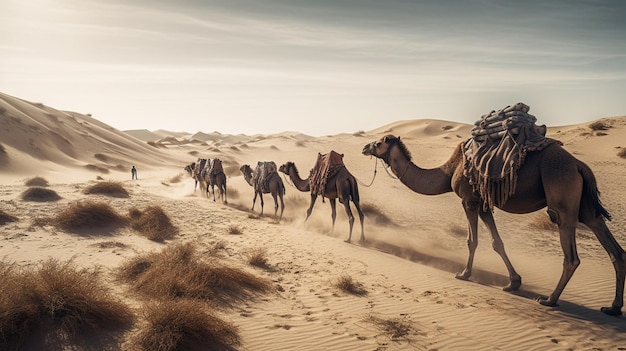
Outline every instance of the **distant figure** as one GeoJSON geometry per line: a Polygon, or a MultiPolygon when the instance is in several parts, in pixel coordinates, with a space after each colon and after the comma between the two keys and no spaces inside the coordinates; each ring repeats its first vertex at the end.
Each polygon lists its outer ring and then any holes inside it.
{"type": "Polygon", "coordinates": [[[138,179],[137,175],[137,171],[134,165],[133,165],[131,169],[131,178],[134,179],[138,179]]]}

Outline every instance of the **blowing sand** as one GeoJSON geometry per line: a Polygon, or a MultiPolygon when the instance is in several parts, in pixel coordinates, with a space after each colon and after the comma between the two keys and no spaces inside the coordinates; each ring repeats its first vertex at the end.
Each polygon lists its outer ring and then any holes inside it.
{"type": "MultiPolygon", "coordinates": [[[[157,252],[178,243],[195,242],[205,253],[219,247],[222,262],[271,281],[273,291],[219,311],[221,316],[238,328],[242,342],[232,349],[245,350],[626,350],[626,325],[624,317],[609,317],[600,312],[600,307],[609,306],[614,296],[615,275],[609,257],[589,230],[579,227],[577,241],[582,263],[562,294],[558,308],[541,307],[534,299],[551,293],[561,274],[563,256],[556,231],[547,226],[545,211],[518,216],[495,210],[495,217],[511,261],[524,281],[520,292],[508,293],[500,289],[508,283],[506,268],[492,248],[487,230],[481,224],[473,278],[468,282],[455,279],[454,274],[462,270],[466,259],[466,221],[459,199],[453,193],[430,197],[414,193],[399,182],[380,162],[360,154],[364,145],[388,133],[401,136],[419,167],[435,167],[445,162],[457,144],[469,136],[470,125],[436,120],[401,121],[372,130],[314,138],[297,132],[255,136],[134,131],[125,134],[88,116],[62,111],[0,94],[0,210],[19,219],[0,226],[0,258],[21,266],[31,266],[50,258],[75,262],[79,267],[97,268],[117,297],[136,309],[141,303],[128,292],[128,287],[112,278],[114,270],[126,261],[147,252],[157,252]],[[274,203],[270,195],[264,195],[264,215],[259,217],[260,201],[252,211],[253,189],[243,179],[238,167],[260,161],[295,162],[304,178],[320,153],[332,150],[343,153],[346,167],[358,179],[362,206],[366,209],[364,246],[357,243],[360,231],[357,217],[352,244],[344,242],[348,235],[348,221],[342,206],[338,206],[335,230],[331,233],[330,203],[318,200],[309,219],[304,221],[310,198],[309,193],[299,192],[281,172],[286,188],[284,217],[279,222],[274,216],[274,203]],[[34,225],[35,219],[53,216],[77,201],[103,201],[123,215],[133,208],[160,206],[179,230],[173,238],[161,242],[147,239],[128,225],[103,233],[97,231],[67,232],[50,225],[34,225]],[[223,159],[228,179],[228,204],[206,198],[182,168],[200,157],[223,159]],[[37,176],[44,178],[61,199],[56,201],[23,201],[27,180],[37,176]],[[84,189],[102,180],[120,183],[129,193],[128,198],[85,193],[84,189]],[[339,288],[338,283],[348,278],[359,290],[352,294],[339,288]],[[266,261],[260,266],[249,265],[250,254],[262,252],[266,261]],[[131,180],[130,166],[137,166],[139,180],[131,180]]],[[[591,128],[588,124],[549,127],[548,136],[561,140],[566,149],[593,168],[605,205],[614,218],[607,224],[619,242],[626,246],[626,172],[626,116],[599,120],[607,129],[591,128]]],[[[107,347],[126,350],[141,324],[140,320],[107,347]]],[[[70,348],[64,343],[49,348],[70,348]]]]}

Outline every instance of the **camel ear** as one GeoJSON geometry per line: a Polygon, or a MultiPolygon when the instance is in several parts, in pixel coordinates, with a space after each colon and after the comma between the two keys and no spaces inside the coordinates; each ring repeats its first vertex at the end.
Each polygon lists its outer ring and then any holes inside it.
{"type": "Polygon", "coordinates": [[[400,140],[400,136],[398,136],[397,139],[400,140]]]}

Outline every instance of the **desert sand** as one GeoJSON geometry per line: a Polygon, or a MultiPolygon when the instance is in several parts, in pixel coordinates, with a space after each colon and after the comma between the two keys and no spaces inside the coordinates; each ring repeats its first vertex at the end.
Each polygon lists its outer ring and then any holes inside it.
{"type": "MultiPolygon", "coordinates": [[[[547,218],[546,211],[516,216],[495,209],[495,218],[510,259],[523,280],[522,290],[513,294],[500,289],[508,283],[506,268],[492,248],[487,228],[480,224],[474,275],[470,281],[456,280],[454,274],[461,271],[467,257],[465,216],[459,198],[453,193],[429,197],[410,191],[378,161],[360,154],[364,145],[390,133],[401,136],[416,164],[426,168],[444,164],[457,144],[469,138],[471,125],[441,120],[406,120],[364,131],[355,126],[354,132],[314,138],[295,131],[271,135],[224,135],[217,132],[181,133],[145,130],[122,132],[88,116],[0,94],[0,209],[20,219],[0,226],[0,258],[25,267],[46,259],[72,260],[82,268],[98,267],[117,297],[136,305],[124,286],[107,277],[125,260],[181,242],[193,242],[205,248],[221,244],[223,262],[270,280],[276,290],[221,312],[222,317],[236,325],[242,338],[239,350],[626,350],[626,319],[602,314],[599,308],[610,305],[614,295],[615,275],[610,258],[587,228],[578,228],[577,243],[582,263],[563,292],[557,308],[541,306],[534,299],[551,293],[561,273],[563,256],[556,231],[533,225],[547,218]],[[343,153],[346,167],[358,180],[362,206],[371,209],[365,213],[365,245],[357,243],[360,233],[357,217],[352,243],[347,243],[348,221],[342,206],[338,205],[335,229],[331,234],[330,205],[318,199],[310,219],[304,221],[310,194],[296,190],[281,172],[286,189],[284,217],[279,222],[274,216],[273,198],[264,194],[264,215],[259,217],[260,203],[252,210],[253,189],[243,179],[238,167],[260,161],[295,162],[304,178],[319,154],[332,150],[343,153]],[[180,231],[172,240],[154,242],[125,227],[105,235],[78,235],[47,226],[33,226],[33,219],[57,213],[72,203],[87,199],[104,201],[123,214],[131,207],[160,206],[180,231]],[[227,174],[228,204],[206,198],[182,168],[200,157],[222,159],[227,174]],[[59,201],[37,202],[21,200],[27,178],[44,177],[61,197],[59,201]],[[104,180],[119,182],[131,193],[126,199],[82,193],[83,188],[104,180]],[[334,286],[340,277],[350,276],[366,293],[349,294],[334,286]],[[246,254],[259,248],[266,251],[267,265],[261,269],[247,264],[246,254]],[[405,332],[395,335],[374,319],[406,326],[405,332]],[[139,180],[131,180],[130,165],[137,166],[139,180]],[[119,245],[98,245],[104,242],[114,242],[119,245]]],[[[566,149],[591,167],[598,181],[602,202],[614,218],[607,224],[620,244],[626,247],[626,159],[623,150],[626,146],[626,117],[609,117],[599,120],[607,130],[592,129],[588,125],[548,126],[548,136],[562,141],[566,149]]],[[[113,349],[126,349],[125,339],[133,336],[132,328],[113,349]]]]}

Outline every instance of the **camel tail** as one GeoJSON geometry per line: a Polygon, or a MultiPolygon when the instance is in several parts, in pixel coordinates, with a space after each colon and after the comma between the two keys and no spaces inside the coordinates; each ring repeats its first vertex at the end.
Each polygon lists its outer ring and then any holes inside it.
{"type": "Polygon", "coordinates": [[[582,201],[588,201],[590,205],[592,205],[595,210],[597,216],[601,216],[605,218],[610,221],[612,218],[608,211],[604,207],[600,199],[600,192],[597,187],[597,183],[594,175],[590,168],[584,164],[579,165],[579,172],[583,178],[583,192],[582,201]]]}

